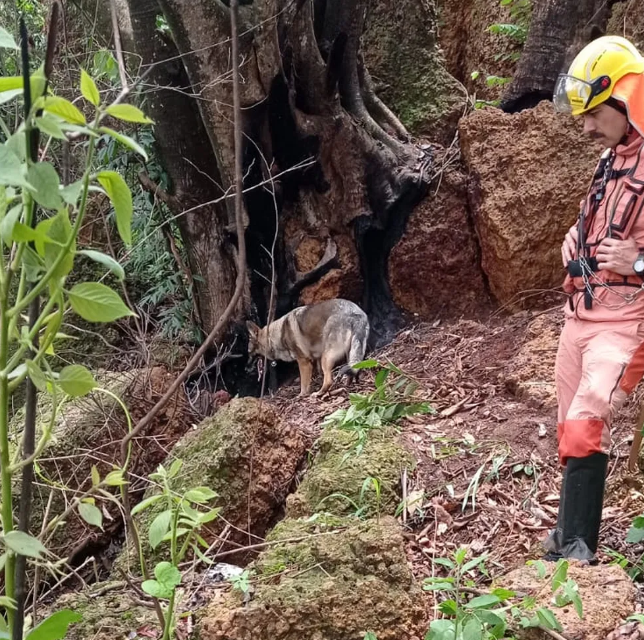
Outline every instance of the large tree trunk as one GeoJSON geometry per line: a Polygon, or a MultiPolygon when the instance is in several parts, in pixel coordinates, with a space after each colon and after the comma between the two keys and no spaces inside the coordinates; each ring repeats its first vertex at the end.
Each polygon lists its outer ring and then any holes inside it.
{"type": "Polygon", "coordinates": [[[514,78],[502,100],[500,105],[503,110],[511,113],[534,107],[542,100],[551,100],[558,74],[566,69],[568,65],[585,44],[605,31],[612,3],[605,0],[535,0],[529,32],[514,78]]]}
{"type": "MultiPolygon", "coordinates": [[[[245,311],[263,323],[273,310],[278,316],[305,298],[303,289],[314,297],[342,296],[361,300],[371,319],[374,343],[386,342],[400,325],[401,315],[391,300],[386,267],[389,252],[401,235],[409,213],[427,191],[426,158],[410,145],[385,130],[404,132],[404,127],[392,127],[392,114],[383,115],[382,109],[369,110],[364,80],[369,76],[358,69],[360,39],[368,0],[329,0],[315,3],[286,0],[266,0],[241,9],[241,63],[245,145],[244,202],[247,228],[249,293],[245,311]],[[272,311],[270,305],[272,284],[276,289],[272,311]]],[[[198,103],[216,157],[224,189],[233,184],[234,166],[230,71],[229,9],[215,0],[160,0],[194,89],[201,98],[198,103]]]]}
{"type": "MultiPolygon", "coordinates": [[[[145,83],[153,85],[154,90],[145,92],[148,97],[147,110],[155,123],[155,139],[172,186],[168,194],[158,191],[174,216],[186,247],[202,328],[207,334],[216,323],[230,299],[235,285],[234,247],[229,243],[228,219],[217,161],[198,108],[199,95],[193,94],[183,65],[173,41],[164,39],[156,27],[156,18],[161,12],[156,0],[128,0],[135,43],[145,67],[153,65],[145,83]]],[[[145,187],[155,189],[144,174],[141,179],[145,187]]]]}

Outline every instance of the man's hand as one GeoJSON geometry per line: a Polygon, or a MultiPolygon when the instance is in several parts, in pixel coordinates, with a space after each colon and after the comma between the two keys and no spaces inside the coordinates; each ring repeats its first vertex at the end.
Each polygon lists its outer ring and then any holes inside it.
{"type": "Polygon", "coordinates": [[[573,225],[569,230],[565,237],[561,250],[562,254],[562,260],[564,268],[567,268],[569,261],[575,259],[578,236],[578,230],[576,225],[573,225]]]}
{"type": "Polygon", "coordinates": [[[599,270],[609,270],[623,276],[629,276],[634,274],[633,265],[638,256],[639,252],[636,242],[632,237],[625,240],[619,240],[611,238],[605,238],[598,247],[596,255],[599,270]]]}

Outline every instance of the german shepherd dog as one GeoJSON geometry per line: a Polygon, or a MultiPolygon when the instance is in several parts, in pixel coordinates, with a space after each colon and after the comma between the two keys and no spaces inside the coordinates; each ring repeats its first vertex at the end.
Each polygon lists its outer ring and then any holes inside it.
{"type": "Polygon", "coordinates": [[[310,395],[314,362],[320,364],[324,377],[322,387],[314,395],[323,395],[331,386],[333,368],[342,361],[346,362],[339,375],[356,375],[351,366],[363,360],[370,329],[367,315],[353,302],[343,299],[333,299],[322,302],[298,307],[262,329],[251,321],[247,322],[249,337],[248,353],[250,357],[261,356],[272,360],[297,361],[299,367],[301,386],[300,396],[310,395]]]}

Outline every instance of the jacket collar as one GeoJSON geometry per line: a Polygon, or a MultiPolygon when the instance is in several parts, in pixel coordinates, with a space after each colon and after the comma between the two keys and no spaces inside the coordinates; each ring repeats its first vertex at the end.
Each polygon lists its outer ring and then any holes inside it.
{"type": "Polygon", "coordinates": [[[629,157],[637,154],[644,143],[644,139],[634,130],[624,144],[618,144],[615,149],[616,156],[629,157]]]}

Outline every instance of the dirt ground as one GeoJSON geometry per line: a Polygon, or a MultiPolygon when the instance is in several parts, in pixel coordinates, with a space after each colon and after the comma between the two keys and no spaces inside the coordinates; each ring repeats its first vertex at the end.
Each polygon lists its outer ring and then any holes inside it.
{"type": "MultiPolygon", "coordinates": [[[[405,419],[400,436],[419,462],[415,470],[402,480],[403,495],[419,495],[416,511],[399,518],[405,529],[408,558],[419,581],[442,570],[432,560],[448,556],[461,545],[469,545],[473,554],[489,553],[488,569],[493,577],[503,575],[529,559],[538,557],[543,553],[539,543],[556,521],[560,479],[556,441],[556,402],[554,392],[554,368],[558,335],[564,318],[559,306],[543,312],[523,312],[510,316],[495,315],[483,322],[461,320],[446,324],[421,324],[404,329],[391,345],[371,357],[394,363],[419,384],[419,396],[429,399],[436,413],[405,419]]],[[[627,474],[627,459],[642,392],[636,392],[624,407],[614,425],[599,555],[600,563],[614,562],[618,553],[627,569],[642,558],[644,546],[624,542],[633,517],[644,513],[641,478],[627,474]]],[[[338,387],[328,399],[309,398],[295,401],[300,386],[297,380],[266,401],[277,405],[285,418],[300,425],[313,441],[323,417],[345,403],[347,391],[338,387]]],[[[367,371],[351,390],[373,390],[373,374],[367,371]]],[[[428,595],[428,619],[434,617],[434,600],[428,595]]]]}

